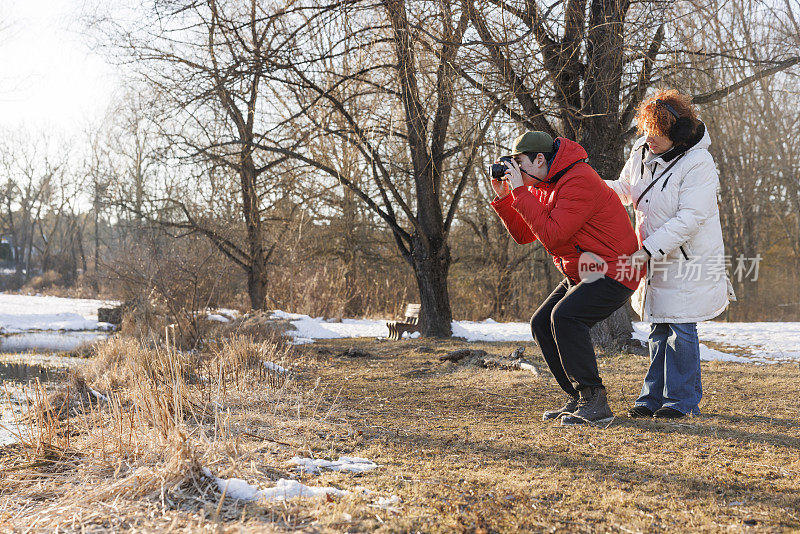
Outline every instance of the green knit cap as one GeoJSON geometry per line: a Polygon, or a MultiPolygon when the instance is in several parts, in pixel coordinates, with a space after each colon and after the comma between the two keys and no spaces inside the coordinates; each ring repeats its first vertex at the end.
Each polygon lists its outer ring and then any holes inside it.
{"type": "Polygon", "coordinates": [[[529,131],[516,138],[513,147],[513,152],[508,155],[513,156],[525,153],[552,153],[554,140],[550,135],[542,131],[529,131]]]}

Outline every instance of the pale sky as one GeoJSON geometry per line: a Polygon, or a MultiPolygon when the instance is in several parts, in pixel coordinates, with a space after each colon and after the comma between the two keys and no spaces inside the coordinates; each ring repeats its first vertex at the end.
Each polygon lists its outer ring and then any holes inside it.
{"type": "Polygon", "coordinates": [[[104,115],[119,84],[114,67],[106,63],[100,55],[91,51],[82,36],[78,18],[83,0],[0,0],[0,117],[0,129],[13,129],[22,126],[32,132],[47,130],[54,134],[71,136],[85,129],[86,125],[104,115]]]}

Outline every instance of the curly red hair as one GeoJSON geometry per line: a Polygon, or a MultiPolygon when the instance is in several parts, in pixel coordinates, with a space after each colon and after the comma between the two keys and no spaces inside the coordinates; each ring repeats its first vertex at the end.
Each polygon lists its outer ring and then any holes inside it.
{"type": "Polygon", "coordinates": [[[692,124],[696,126],[699,122],[696,112],[692,104],[692,98],[674,89],[661,89],[640,104],[637,110],[636,120],[639,133],[647,132],[648,134],[668,137],[668,132],[677,120],[667,107],[659,104],[658,100],[665,102],[675,110],[680,117],[687,117],[691,119],[692,124]]]}

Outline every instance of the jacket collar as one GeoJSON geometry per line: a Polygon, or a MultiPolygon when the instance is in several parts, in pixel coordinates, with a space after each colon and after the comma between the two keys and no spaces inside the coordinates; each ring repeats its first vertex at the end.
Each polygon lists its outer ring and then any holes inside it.
{"type": "Polygon", "coordinates": [[[561,137],[557,137],[554,141],[554,146],[555,152],[552,159],[549,163],[547,178],[542,182],[537,182],[533,187],[540,190],[547,190],[554,186],[557,181],[577,162],[586,160],[588,156],[584,148],[578,143],[569,139],[561,137]]]}
{"type": "MultiPolygon", "coordinates": [[[[700,122],[694,134],[686,142],[675,145],[665,153],[657,155],[650,153],[648,148],[648,153],[645,160],[645,164],[650,164],[659,159],[666,163],[668,163],[685,153],[689,151],[698,145],[706,145],[710,143],[700,143],[706,140],[707,135],[704,123],[700,122]]],[[[642,146],[646,147],[647,143],[642,146]]]]}

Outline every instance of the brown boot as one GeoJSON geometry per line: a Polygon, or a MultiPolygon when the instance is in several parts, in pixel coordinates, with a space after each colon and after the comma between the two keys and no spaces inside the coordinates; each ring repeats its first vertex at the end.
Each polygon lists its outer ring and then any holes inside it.
{"type": "Polygon", "coordinates": [[[569,395],[566,402],[563,407],[548,411],[544,412],[542,419],[543,421],[554,420],[564,415],[573,413],[578,407],[578,399],[569,395]]]}
{"type": "Polygon", "coordinates": [[[607,399],[606,391],[604,387],[586,387],[579,389],[578,407],[572,414],[564,416],[561,421],[562,426],[569,426],[591,424],[605,424],[611,422],[614,416],[608,404],[607,399]]]}

